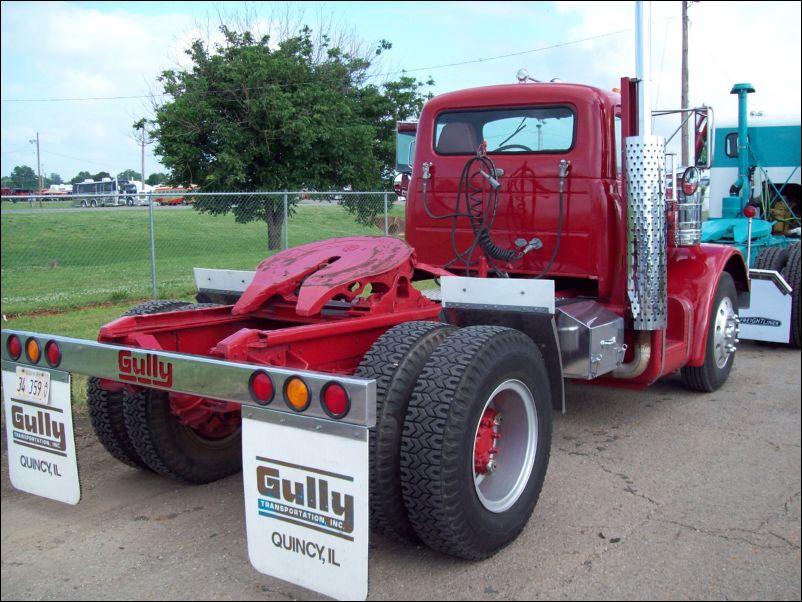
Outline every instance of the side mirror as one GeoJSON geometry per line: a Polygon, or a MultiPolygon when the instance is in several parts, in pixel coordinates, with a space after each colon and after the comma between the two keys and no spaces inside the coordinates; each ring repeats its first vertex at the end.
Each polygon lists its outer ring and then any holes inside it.
{"type": "Polygon", "coordinates": [[[412,169],[413,165],[414,155],[414,151],[416,142],[416,138],[409,142],[408,152],[408,156],[407,167],[412,169]]]}
{"type": "Polygon", "coordinates": [[[710,169],[713,159],[714,121],[712,108],[703,106],[694,110],[694,165],[701,169],[710,169]]]}

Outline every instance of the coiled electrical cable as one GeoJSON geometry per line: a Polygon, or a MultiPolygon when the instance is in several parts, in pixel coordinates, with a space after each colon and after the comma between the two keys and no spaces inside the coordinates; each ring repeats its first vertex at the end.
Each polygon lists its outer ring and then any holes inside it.
{"type": "MultiPolygon", "coordinates": [[[[493,240],[490,233],[498,210],[500,185],[496,179],[496,169],[492,160],[484,151],[484,146],[464,164],[459,181],[454,212],[438,215],[433,213],[428,205],[427,190],[427,175],[423,178],[422,197],[424,211],[430,219],[452,219],[451,236],[451,244],[454,258],[443,266],[447,269],[459,262],[464,265],[466,275],[470,274],[470,268],[477,264],[472,258],[477,246],[483,250],[491,268],[501,277],[509,276],[492,261],[514,262],[521,259],[526,253],[527,249],[515,250],[502,248],[493,240]],[[461,216],[468,219],[475,237],[468,248],[463,251],[458,250],[456,238],[457,221],[461,216]],[[461,212],[461,204],[464,198],[465,210],[461,212]]],[[[564,183],[570,169],[570,162],[561,161],[559,171],[559,210],[557,240],[550,259],[543,271],[534,278],[542,278],[548,273],[556,259],[562,236],[564,211],[563,202],[564,183]]]]}

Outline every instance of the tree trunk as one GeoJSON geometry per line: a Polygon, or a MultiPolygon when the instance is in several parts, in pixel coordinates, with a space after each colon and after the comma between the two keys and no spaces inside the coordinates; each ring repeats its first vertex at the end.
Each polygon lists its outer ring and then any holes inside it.
{"type": "Polygon", "coordinates": [[[284,216],[283,205],[283,199],[273,197],[265,200],[265,210],[268,234],[268,250],[276,250],[282,248],[282,240],[284,216]]]}

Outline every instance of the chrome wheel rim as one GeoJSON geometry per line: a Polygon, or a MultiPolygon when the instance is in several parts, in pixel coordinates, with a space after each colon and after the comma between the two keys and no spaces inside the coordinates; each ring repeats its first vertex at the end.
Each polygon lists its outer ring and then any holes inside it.
{"type": "Polygon", "coordinates": [[[476,426],[474,437],[473,454],[471,459],[475,490],[479,500],[485,509],[491,512],[499,513],[506,511],[516,503],[525,490],[533,468],[537,449],[538,437],[537,411],[532,393],[524,383],[518,380],[512,379],[503,382],[493,391],[485,404],[476,426]],[[481,423],[488,410],[494,411],[501,418],[493,429],[497,434],[497,450],[490,458],[490,464],[484,472],[478,472],[474,464],[477,453],[477,439],[480,435],[481,423]]]}
{"type": "Polygon", "coordinates": [[[719,369],[724,368],[736,349],[735,345],[738,341],[738,317],[734,307],[732,301],[729,297],[724,297],[721,301],[717,309],[715,318],[713,338],[714,348],[714,356],[716,364],[719,369]]]}

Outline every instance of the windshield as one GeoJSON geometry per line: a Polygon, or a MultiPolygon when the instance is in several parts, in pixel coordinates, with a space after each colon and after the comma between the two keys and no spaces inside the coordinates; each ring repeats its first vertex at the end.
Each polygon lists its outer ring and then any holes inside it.
{"type": "Polygon", "coordinates": [[[482,140],[487,141],[487,153],[560,153],[570,150],[574,141],[575,117],[572,108],[562,106],[558,107],[522,107],[518,108],[442,113],[436,121],[435,146],[438,153],[445,155],[474,153],[482,140]]]}

